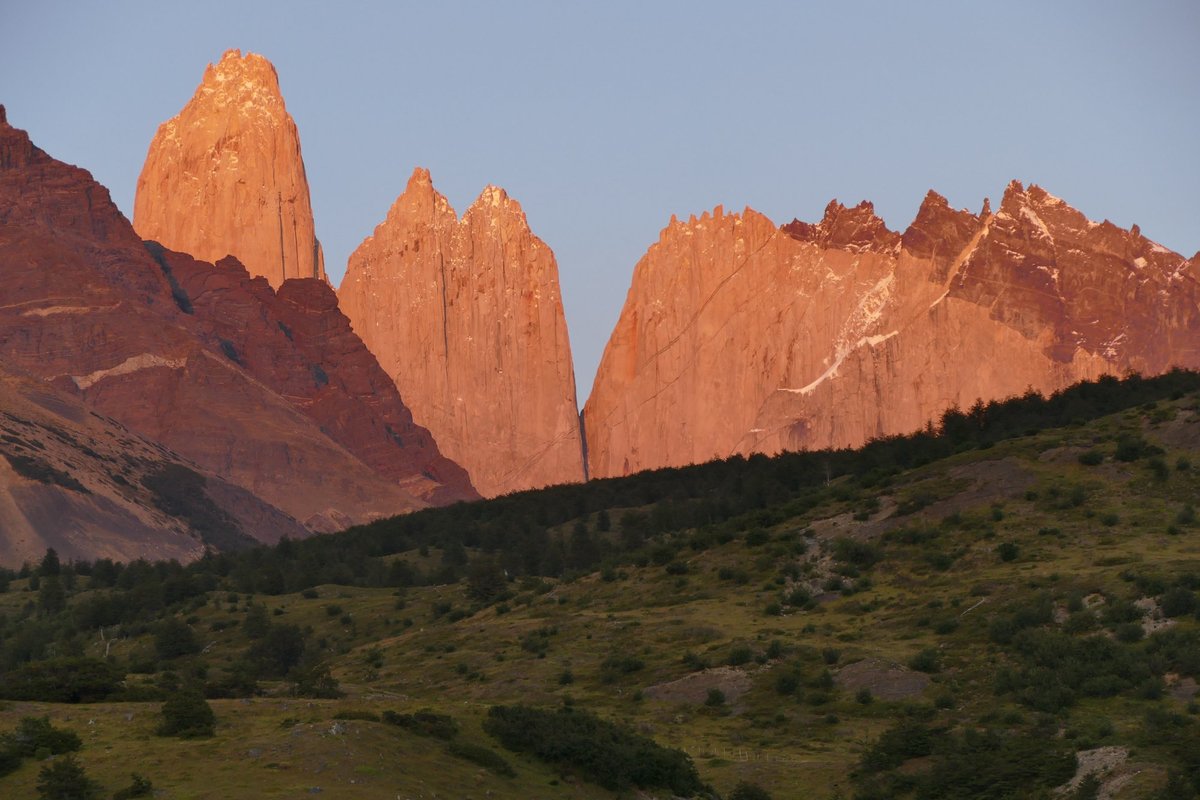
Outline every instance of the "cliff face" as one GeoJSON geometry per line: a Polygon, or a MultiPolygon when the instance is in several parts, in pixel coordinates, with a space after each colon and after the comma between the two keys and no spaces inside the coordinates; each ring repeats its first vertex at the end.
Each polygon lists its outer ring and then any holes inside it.
{"type": "Polygon", "coordinates": [[[317,281],[291,281],[276,292],[231,261],[215,267],[143,242],[87,171],[59,163],[32,145],[25,133],[0,120],[0,263],[6,299],[0,310],[0,358],[6,370],[39,378],[172,454],[254,496],[313,530],[327,530],[444,501],[476,497],[461,469],[441,456],[427,432],[414,425],[386,378],[336,308],[331,291],[317,281]]]}
{"type": "Polygon", "coordinates": [[[7,370],[0,364],[0,532],[0,563],[11,566],[38,560],[50,546],[66,559],[110,558],[127,562],[138,558],[190,560],[202,555],[206,547],[226,549],[305,535],[307,531],[292,518],[253,495],[123,427],[114,420],[92,411],[80,400],[36,378],[7,370]],[[180,504],[177,490],[186,492],[187,504],[180,504]]]}
{"type": "Polygon", "coordinates": [[[520,205],[499,188],[487,187],[460,220],[445,198],[434,190],[428,172],[418,169],[375,232],[352,255],[338,295],[343,312],[400,390],[416,421],[430,430],[444,453],[467,469],[476,488],[486,496],[584,479],[572,362],[553,253],[530,230],[520,205]]]}
{"type": "Polygon", "coordinates": [[[160,126],[150,146],[137,186],[133,223],[140,236],[211,263],[232,254],[254,275],[264,277],[276,288],[287,278],[325,278],[322,252],[315,234],[309,192],[296,125],[286,110],[274,67],[260,55],[231,50],[215,65],[209,65],[193,97],[177,116],[160,126]]]}
{"type": "Polygon", "coordinates": [[[777,225],[750,209],[739,215],[716,212],[669,225],[636,268],[631,291],[606,350],[584,412],[590,473],[598,478],[749,453],[861,445],[872,437],[914,431],[949,408],[1035,390],[1050,391],[1108,372],[1161,372],[1172,366],[1200,367],[1200,300],[1195,263],[1107,222],[1097,224],[1037,187],[1012,183],[996,213],[955,211],[938,194],[929,193],[915,221],[902,235],[889,231],[867,202],[851,209],[831,202],[821,223],[777,225]]]}
{"type": "Polygon", "coordinates": [[[429,431],[414,424],[393,383],[351,328],[348,320],[339,310],[334,292],[325,282],[313,279],[290,279],[275,292],[263,278],[251,278],[237,259],[227,258],[214,265],[150,246],[203,326],[199,331],[203,341],[238,364],[248,374],[280,394],[331,438],[368,466],[424,500],[435,503],[477,498],[465,470],[441,454],[429,431]]]}

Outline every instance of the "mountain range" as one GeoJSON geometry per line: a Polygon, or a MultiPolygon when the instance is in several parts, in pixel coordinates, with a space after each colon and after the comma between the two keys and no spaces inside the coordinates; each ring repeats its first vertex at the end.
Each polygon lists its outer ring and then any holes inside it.
{"type": "Polygon", "coordinates": [[[336,529],[404,511],[552,485],[749,454],[854,446],[929,426],[948,409],[1029,392],[1049,393],[1098,375],[1200,367],[1200,254],[1188,259],[1107,221],[1095,223],[1036,185],[1009,184],[996,210],[958,211],[932,191],[905,232],[890,231],[869,204],[830,203],[821,222],[778,224],[752,209],[672,220],[634,269],[631,288],[581,416],[554,254],[532,231],[517,200],[489,185],[460,218],[419,167],[382,221],[354,253],[336,293],[328,284],[295,123],[287,112],[274,68],[261,56],[230,51],[207,70],[191,101],[154,135],[138,185],[132,225],[87,172],[52,159],[0,114],[0,369],[4,393],[0,502],[0,560],[31,560],[50,544],[66,557],[196,557],[205,551],[336,529]]]}

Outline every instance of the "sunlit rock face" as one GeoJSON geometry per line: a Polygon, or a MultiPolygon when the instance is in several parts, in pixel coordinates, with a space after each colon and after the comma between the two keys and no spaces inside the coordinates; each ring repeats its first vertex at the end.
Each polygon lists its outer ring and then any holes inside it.
{"type": "Polygon", "coordinates": [[[572,361],[553,252],[531,232],[520,205],[499,188],[487,187],[461,218],[433,187],[428,171],[417,169],[383,221],[350,257],[346,276],[338,291],[339,303],[356,331],[394,380],[417,423],[429,429],[444,454],[467,469],[475,488],[486,496],[580,480],[584,477],[572,361]]]}
{"type": "Polygon", "coordinates": [[[133,225],[143,238],[212,263],[232,254],[255,276],[264,276],[274,288],[289,278],[325,278],[323,255],[315,235],[312,208],[296,125],[286,109],[274,67],[261,55],[230,50],[214,65],[209,65],[195,94],[178,115],[160,126],[151,144],[137,185],[133,225]]]}
{"type": "Polygon", "coordinates": [[[631,291],[602,359],[584,414],[590,475],[604,477],[743,454],[860,445],[874,437],[910,432],[938,419],[947,408],[1036,391],[1047,392],[1105,373],[1159,373],[1173,366],[1200,367],[1200,293],[1197,288],[1197,264],[1110,222],[1095,223],[1039,187],[1008,186],[998,210],[975,213],[950,208],[945,199],[930,191],[912,225],[902,235],[889,231],[868,202],[849,209],[833,201],[817,225],[795,221],[781,227],[752,209],[729,215],[720,208],[682,223],[674,218],[635,268],[631,291]]]}
{"type": "MultiPolygon", "coordinates": [[[[0,110],[0,270],[4,277],[4,302],[0,304],[0,361],[7,372],[35,377],[168,452],[250,494],[311,530],[329,530],[437,503],[476,497],[463,470],[443,457],[427,431],[415,425],[391,383],[337,309],[332,290],[314,279],[287,281],[276,291],[262,278],[253,278],[232,258],[215,266],[143,241],[87,171],[58,162],[33,145],[25,133],[5,123],[0,110]]],[[[281,525],[262,526],[264,537],[281,525]]]]}

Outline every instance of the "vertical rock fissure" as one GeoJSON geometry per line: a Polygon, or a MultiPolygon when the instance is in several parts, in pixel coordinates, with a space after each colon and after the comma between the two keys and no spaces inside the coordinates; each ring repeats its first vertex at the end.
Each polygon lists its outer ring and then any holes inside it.
{"type": "Polygon", "coordinates": [[[444,254],[439,252],[439,264],[440,280],[439,284],[441,299],[441,316],[443,339],[443,359],[446,371],[447,379],[447,387],[449,387],[449,357],[448,334],[448,306],[444,254]]]}

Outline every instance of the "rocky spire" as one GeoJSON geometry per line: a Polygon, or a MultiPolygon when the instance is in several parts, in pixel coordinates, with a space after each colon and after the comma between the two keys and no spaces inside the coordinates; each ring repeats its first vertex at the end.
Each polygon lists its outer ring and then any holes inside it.
{"type": "Polygon", "coordinates": [[[323,253],[315,234],[309,192],[296,125],[286,109],[274,66],[262,55],[229,50],[216,65],[210,63],[194,96],[177,116],[160,126],[150,146],[137,187],[133,225],[142,237],[211,262],[234,254],[253,275],[263,275],[276,288],[288,277],[324,277],[323,253]]]}
{"type": "Polygon", "coordinates": [[[461,219],[434,187],[426,170],[417,168],[383,221],[352,255],[339,294],[340,305],[358,333],[396,383],[416,422],[430,430],[443,453],[466,468],[476,489],[486,496],[578,480],[584,477],[572,362],[553,253],[530,229],[520,204],[499,187],[487,186],[461,219]]]}

